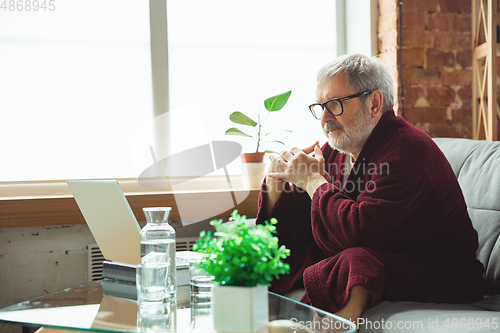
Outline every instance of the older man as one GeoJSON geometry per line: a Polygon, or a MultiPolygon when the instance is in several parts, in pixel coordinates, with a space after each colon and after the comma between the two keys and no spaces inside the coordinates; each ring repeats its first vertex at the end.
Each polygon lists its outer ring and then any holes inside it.
{"type": "Polygon", "coordinates": [[[392,80],[387,70],[379,60],[361,55],[347,55],[324,66],[318,73],[317,102],[308,107],[319,122],[329,141],[320,149],[317,143],[303,150],[294,148],[272,156],[269,171],[262,187],[259,203],[258,223],[275,216],[278,220],[277,231],[281,242],[291,249],[289,260],[291,273],[273,282],[271,290],[283,294],[298,288],[306,288],[302,301],[355,321],[368,305],[375,305],[383,300],[461,303],[479,300],[483,295],[483,267],[475,255],[478,245],[477,233],[472,226],[461,190],[454,174],[444,155],[426,134],[393,113],[392,80]]]}

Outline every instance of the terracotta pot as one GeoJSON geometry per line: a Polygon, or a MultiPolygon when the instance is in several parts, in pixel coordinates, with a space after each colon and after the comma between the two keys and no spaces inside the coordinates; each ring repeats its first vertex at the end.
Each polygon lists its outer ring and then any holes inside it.
{"type": "Polygon", "coordinates": [[[256,152],[254,153],[244,153],[240,154],[240,158],[243,164],[244,163],[259,163],[263,162],[265,152],[256,152]]]}

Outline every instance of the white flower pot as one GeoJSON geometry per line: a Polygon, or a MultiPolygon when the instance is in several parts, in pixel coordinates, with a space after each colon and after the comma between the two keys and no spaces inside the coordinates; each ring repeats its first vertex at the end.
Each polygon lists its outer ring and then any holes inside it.
{"type": "Polygon", "coordinates": [[[268,297],[268,287],[261,285],[250,287],[217,286],[213,289],[213,311],[214,329],[218,332],[254,332],[267,324],[269,320],[268,297]]]}
{"type": "Polygon", "coordinates": [[[260,189],[263,180],[265,175],[265,162],[259,163],[241,163],[242,173],[242,179],[244,188],[249,189],[260,189]]]}

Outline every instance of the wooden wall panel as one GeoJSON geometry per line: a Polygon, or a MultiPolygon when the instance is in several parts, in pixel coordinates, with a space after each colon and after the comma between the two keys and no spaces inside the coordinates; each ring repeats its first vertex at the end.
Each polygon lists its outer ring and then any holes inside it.
{"type": "MultiPolygon", "coordinates": [[[[182,208],[182,218],[205,218],[229,216],[234,209],[238,209],[241,214],[251,216],[256,214],[259,191],[255,190],[248,191],[244,190],[235,190],[234,194],[239,203],[236,207],[232,204],[232,197],[230,191],[195,192],[174,194],[170,193],[164,194],[131,194],[125,195],[137,219],[144,220],[142,207],[169,206],[173,208],[170,217],[172,219],[181,219],[176,201],[180,202],[189,209],[182,208]],[[227,207],[226,211],[220,211],[221,207],[227,207]]],[[[73,197],[66,197],[0,200],[0,228],[69,225],[86,223],[73,197]]]]}

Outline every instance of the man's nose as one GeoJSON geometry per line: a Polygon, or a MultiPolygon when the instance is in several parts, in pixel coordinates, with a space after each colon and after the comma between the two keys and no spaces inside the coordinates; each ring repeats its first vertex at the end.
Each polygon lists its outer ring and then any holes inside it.
{"type": "Polygon", "coordinates": [[[321,119],[322,122],[326,123],[333,120],[336,120],[336,117],[331,114],[325,108],[323,113],[321,119]]]}

